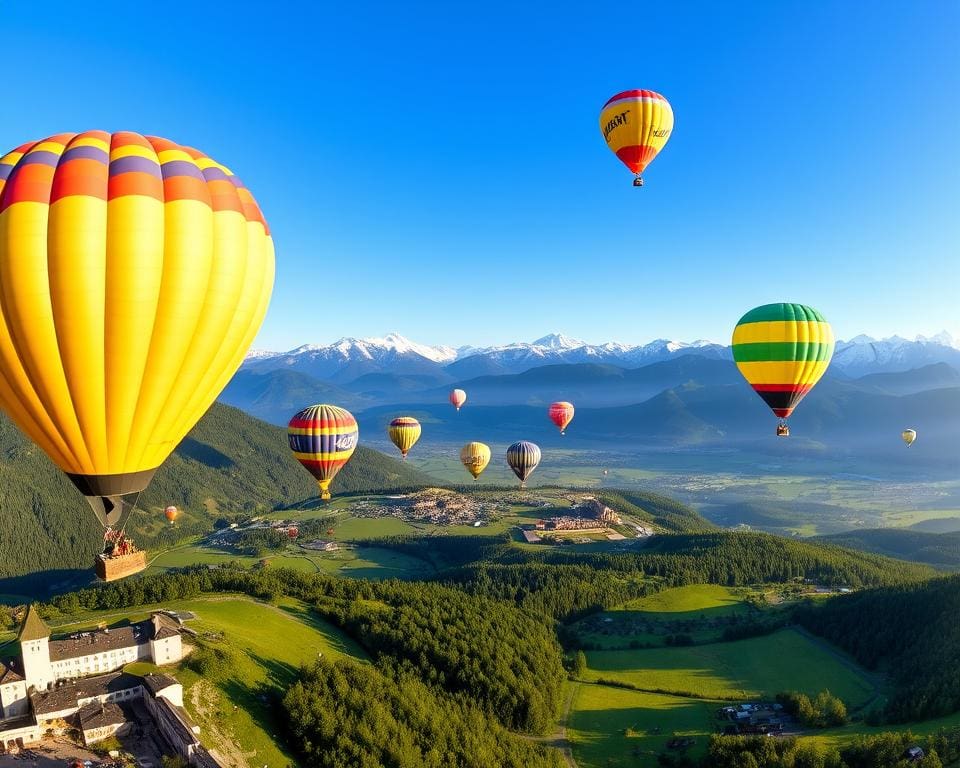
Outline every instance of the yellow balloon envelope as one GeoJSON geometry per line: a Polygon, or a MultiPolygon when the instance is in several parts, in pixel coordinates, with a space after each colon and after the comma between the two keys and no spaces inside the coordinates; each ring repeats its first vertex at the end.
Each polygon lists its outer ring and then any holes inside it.
{"type": "Polygon", "coordinates": [[[462,463],[470,474],[477,479],[489,463],[491,456],[491,450],[487,445],[479,442],[472,442],[461,448],[460,457],[462,463]]]}
{"type": "Polygon", "coordinates": [[[399,417],[391,421],[388,430],[388,436],[394,444],[400,451],[403,458],[405,459],[409,451],[419,439],[421,434],[421,425],[415,418],[409,417],[399,417]]]}
{"type": "Polygon", "coordinates": [[[650,90],[637,89],[621,92],[610,98],[602,108],[600,116],[600,128],[608,147],[635,175],[634,186],[643,186],[641,174],[663,148],[669,139],[674,125],[673,111],[668,101],[660,94],[650,90]]]}
{"type": "Polygon", "coordinates": [[[911,446],[916,439],[917,435],[916,431],[912,429],[907,429],[902,432],[902,438],[905,443],[908,447],[911,446]]]}
{"type": "Polygon", "coordinates": [[[0,407],[73,481],[105,525],[115,525],[130,508],[131,495],[146,487],[154,473],[212,403],[239,366],[264,317],[274,278],[274,249],[268,226],[251,194],[231,171],[198,151],[156,137],[95,131],[60,135],[24,145],[0,157],[0,407]]]}

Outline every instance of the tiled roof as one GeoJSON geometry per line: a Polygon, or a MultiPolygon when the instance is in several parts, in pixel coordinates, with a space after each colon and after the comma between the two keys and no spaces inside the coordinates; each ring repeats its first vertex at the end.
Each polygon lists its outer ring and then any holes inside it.
{"type": "Polygon", "coordinates": [[[41,715],[68,710],[77,707],[79,700],[135,688],[142,685],[142,678],[123,672],[80,679],[62,685],[50,691],[36,692],[31,695],[34,713],[41,715]]]}
{"type": "Polygon", "coordinates": [[[144,676],[143,680],[145,686],[151,693],[155,695],[161,691],[172,686],[179,685],[179,682],[171,676],[162,674],[149,674],[144,676]]]}
{"type": "Polygon", "coordinates": [[[51,662],[75,658],[132,647],[148,643],[152,635],[152,627],[149,620],[128,626],[115,628],[108,631],[100,630],[82,633],[72,638],[49,641],[49,650],[51,662]]]}
{"type": "Polygon", "coordinates": [[[100,703],[93,702],[81,708],[78,713],[80,724],[83,731],[123,724],[128,720],[120,707],[111,702],[100,703]]]}
{"type": "Polygon", "coordinates": [[[11,658],[7,659],[0,659],[0,685],[16,682],[23,681],[22,670],[22,661],[18,658],[11,658]]]}

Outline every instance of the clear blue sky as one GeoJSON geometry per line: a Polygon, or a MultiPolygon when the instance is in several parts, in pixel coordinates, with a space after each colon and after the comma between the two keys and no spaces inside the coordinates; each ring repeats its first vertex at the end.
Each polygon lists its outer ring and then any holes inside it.
{"type": "Polygon", "coordinates": [[[812,304],[830,318],[839,336],[933,333],[945,328],[960,337],[960,2],[578,3],[225,3],[77,3],[7,0],[0,7],[5,66],[0,151],[52,133],[96,128],[153,133],[196,146],[231,167],[255,193],[273,229],[278,255],[277,285],[258,347],[276,348],[396,331],[426,343],[480,344],[532,339],[555,330],[591,341],[643,342],[657,337],[726,339],[742,312],[763,302],[789,300],[812,304]],[[597,125],[598,109],[611,94],[638,86],[666,94],[677,117],[672,139],[646,173],[647,187],[632,189],[629,172],[608,152],[597,125]]]}

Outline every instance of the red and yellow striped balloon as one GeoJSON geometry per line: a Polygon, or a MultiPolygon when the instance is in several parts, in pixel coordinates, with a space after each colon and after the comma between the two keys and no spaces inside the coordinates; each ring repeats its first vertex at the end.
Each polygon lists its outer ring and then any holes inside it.
{"type": "Polygon", "coordinates": [[[417,419],[410,417],[399,417],[392,420],[388,428],[388,436],[394,444],[400,451],[403,458],[405,459],[409,451],[419,439],[421,434],[421,426],[417,419]]]}
{"type": "Polygon", "coordinates": [[[288,436],[290,447],[298,461],[316,478],[321,492],[321,498],[327,500],[331,498],[329,487],[334,478],[352,456],[358,443],[358,425],[352,414],[343,408],[325,404],[318,404],[304,409],[296,414],[288,424],[288,436]]]}
{"type": "Polygon", "coordinates": [[[449,402],[459,411],[463,404],[466,402],[467,396],[464,390],[458,388],[451,391],[449,395],[449,402]]]}
{"type": "Polygon", "coordinates": [[[252,195],[229,169],[195,149],[163,139],[126,132],[63,133],[23,145],[0,157],[0,407],[72,479],[105,524],[113,525],[129,506],[125,496],[143,490],[154,473],[210,406],[239,366],[266,313],[274,278],[274,251],[269,229],[252,195]]]}
{"type": "MultiPolygon", "coordinates": [[[[755,308],[741,318],[734,331],[732,341],[733,356],[739,370],[751,386],[781,420],[788,418],[798,404],[825,373],[832,357],[834,346],[833,332],[829,324],[819,312],[809,306],[791,303],[776,303],[755,308]]],[[[789,434],[782,425],[780,434],[789,434]]]]}
{"type": "Polygon", "coordinates": [[[669,139],[674,125],[674,116],[669,102],[661,94],[648,90],[636,89],[618,93],[607,101],[600,113],[600,128],[608,146],[635,175],[634,186],[642,186],[643,182],[641,175],[649,164],[663,148],[669,139]]]}

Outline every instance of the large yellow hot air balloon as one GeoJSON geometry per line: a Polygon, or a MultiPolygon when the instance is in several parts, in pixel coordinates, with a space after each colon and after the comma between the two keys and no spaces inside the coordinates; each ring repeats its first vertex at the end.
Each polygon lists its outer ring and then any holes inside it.
{"type": "Polygon", "coordinates": [[[400,451],[403,459],[406,459],[407,453],[419,439],[421,434],[421,426],[417,419],[410,417],[399,417],[392,420],[388,428],[388,435],[390,439],[400,451]]]}
{"type": "Polygon", "coordinates": [[[488,445],[478,442],[470,442],[461,449],[460,456],[461,462],[467,470],[476,480],[489,463],[491,456],[491,451],[488,445]]]}
{"type": "Polygon", "coordinates": [[[660,94],[649,90],[636,89],[622,92],[610,98],[602,108],[600,116],[600,128],[608,146],[635,175],[634,186],[643,186],[642,172],[663,148],[669,139],[674,125],[674,116],[669,102],[660,94]]]}
{"type": "Polygon", "coordinates": [[[265,315],[274,279],[274,249],[267,224],[250,192],[229,169],[196,150],[156,137],[94,131],[79,134],[67,133],[23,145],[0,158],[0,407],[70,477],[105,526],[120,524],[154,473],[208,408],[238,368],[265,315]]]}
{"type": "Polygon", "coordinates": [[[778,436],[789,436],[786,421],[794,409],[825,373],[833,354],[834,339],[831,327],[822,315],[813,308],[801,304],[787,303],[776,303],[755,308],[741,318],[734,331],[732,341],[732,353],[737,366],[743,376],[779,419],[777,430],[778,436]]]}

